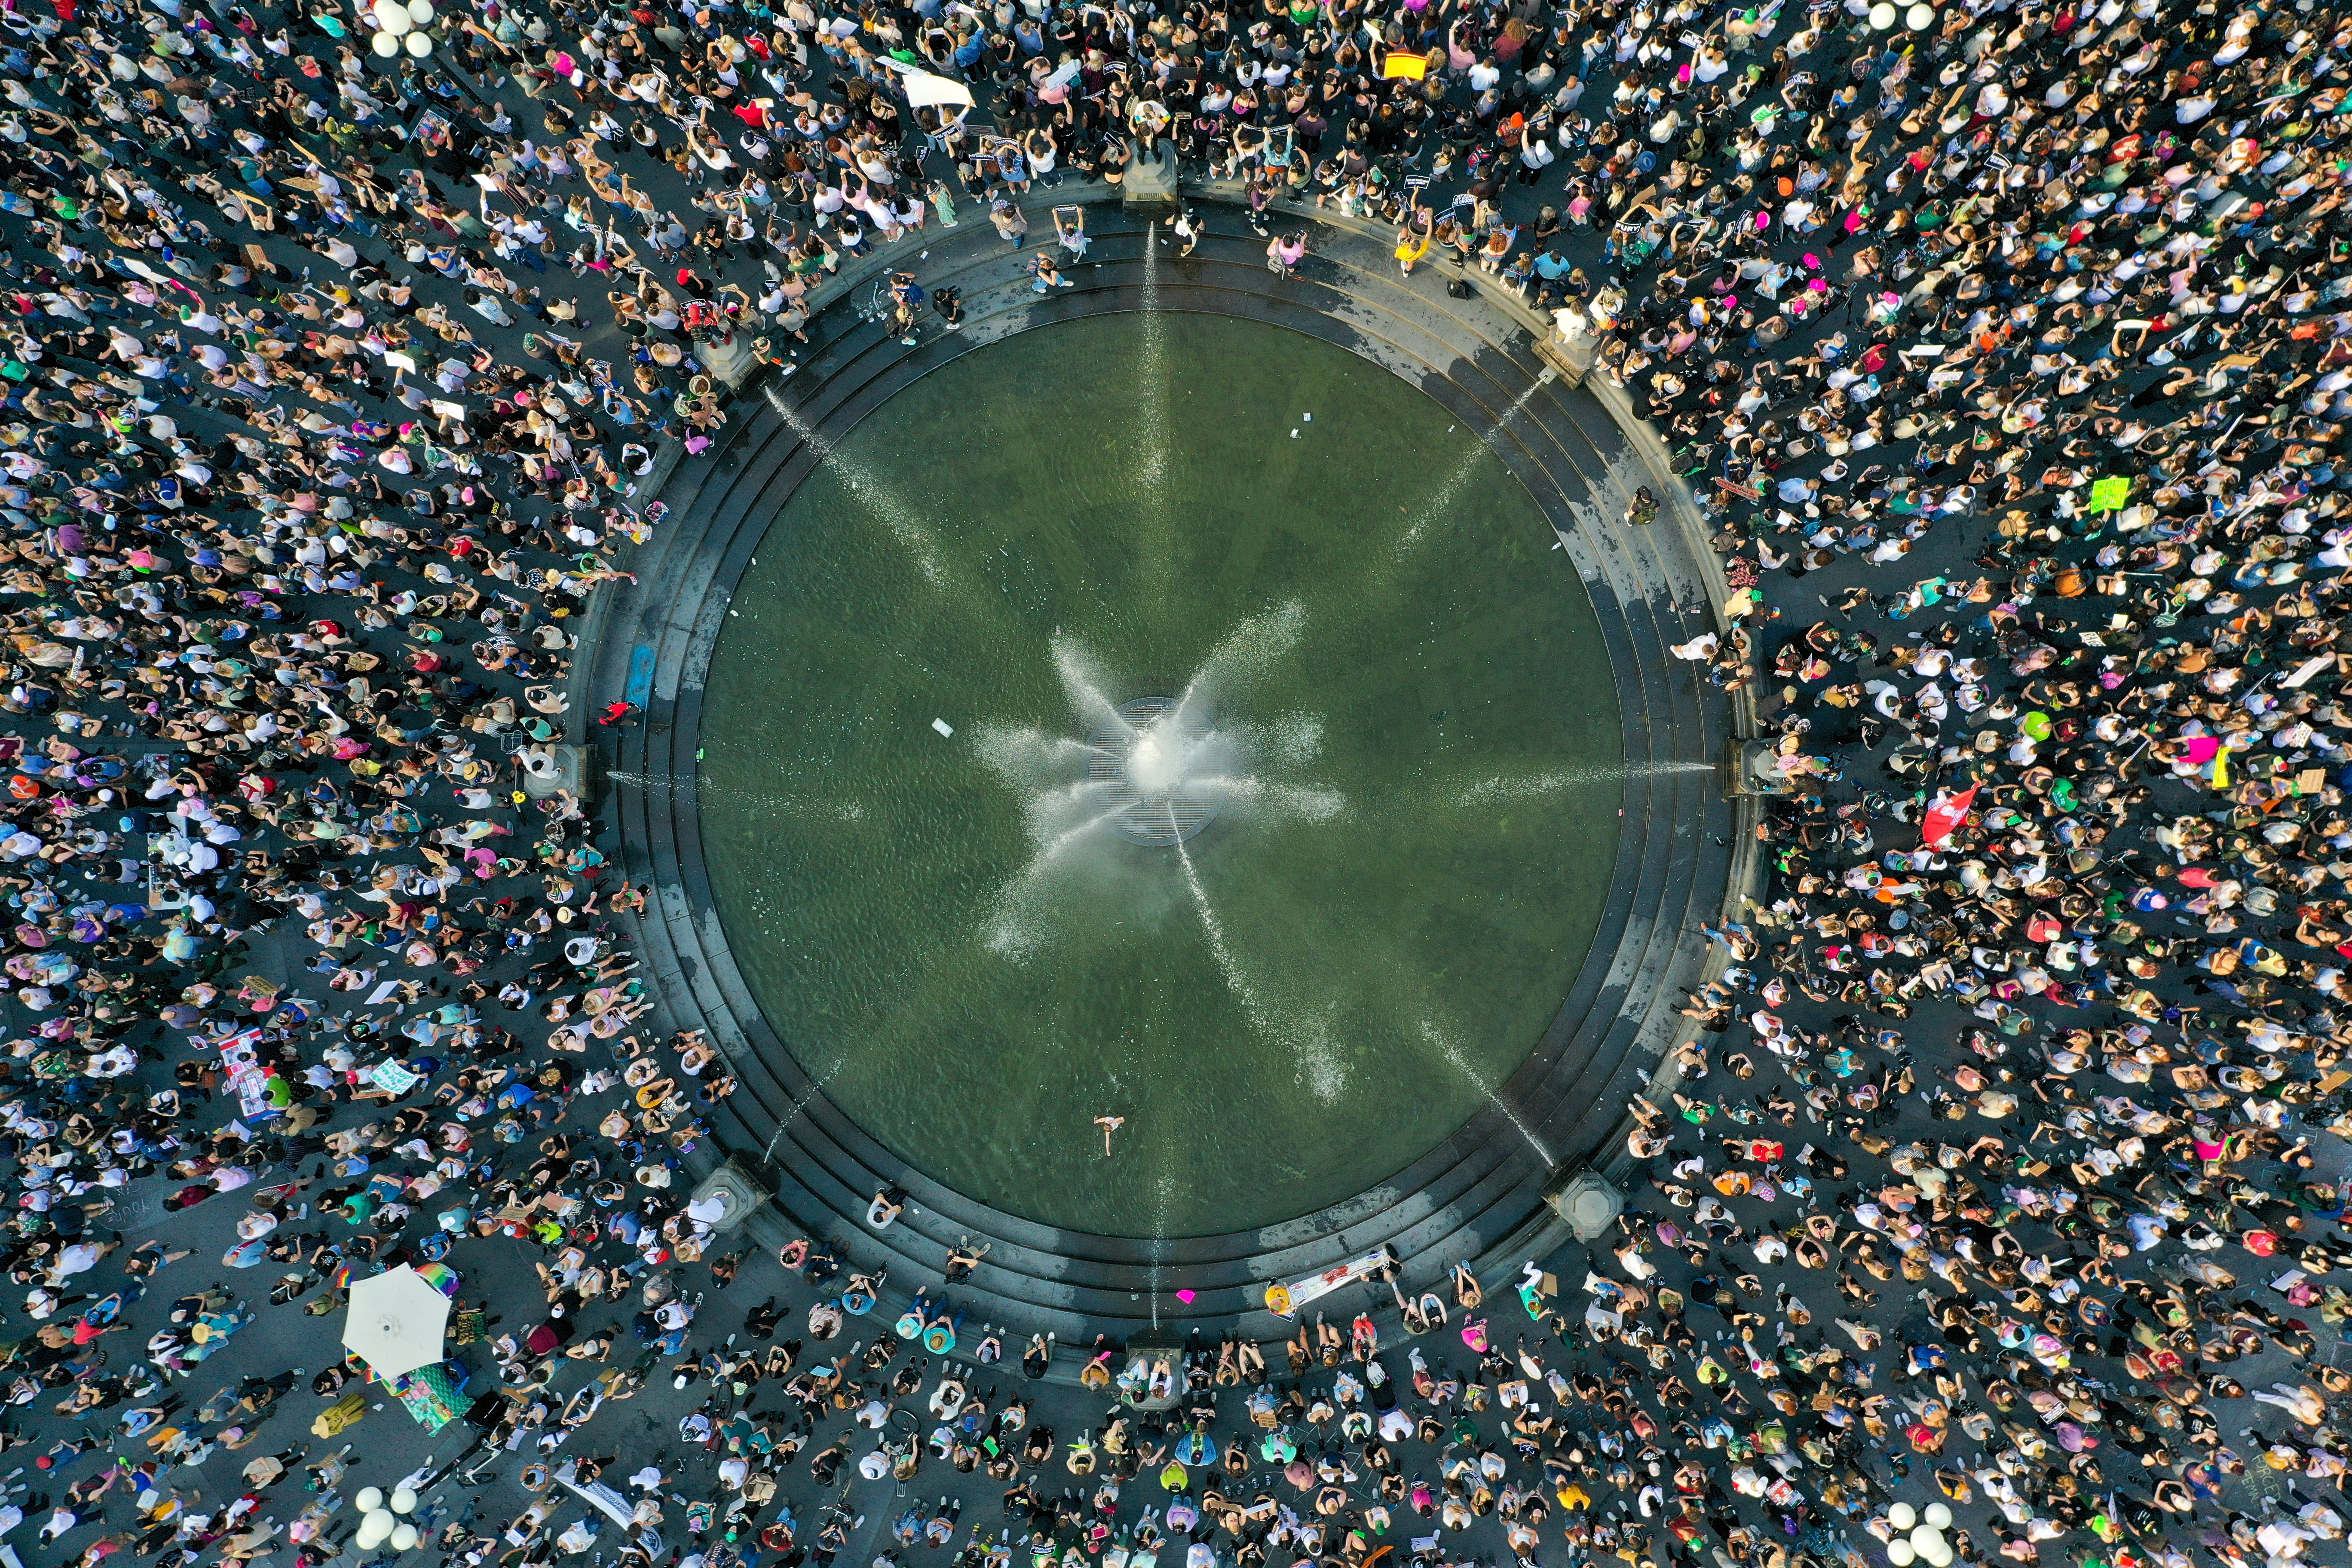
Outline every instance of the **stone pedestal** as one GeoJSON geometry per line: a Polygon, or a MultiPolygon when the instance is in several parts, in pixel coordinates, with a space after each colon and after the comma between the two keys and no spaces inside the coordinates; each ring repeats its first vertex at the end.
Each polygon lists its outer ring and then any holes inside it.
{"type": "Polygon", "coordinates": [[[551,798],[560,791],[567,791],[584,806],[591,798],[591,754],[587,747],[572,744],[554,743],[527,747],[520,753],[525,793],[535,799],[551,798]]]}
{"type": "Polygon", "coordinates": [[[1124,213],[1142,222],[1163,221],[1176,217],[1181,206],[1177,161],[1171,144],[1163,140],[1158,159],[1150,161],[1139,158],[1130,163],[1122,184],[1124,213]]]}
{"type": "Polygon", "coordinates": [[[1184,1370],[1184,1347],[1180,1341],[1155,1342],[1148,1337],[1139,1337],[1129,1341],[1124,1359],[1117,1359],[1120,1371],[1139,1357],[1148,1365],[1163,1359],[1167,1361],[1174,1376],[1170,1393],[1162,1397],[1134,1398],[1121,1391],[1120,1401],[1129,1408],[1140,1411],[1160,1411],[1175,1407],[1185,1387],[1184,1370]]]}
{"type": "Polygon", "coordinates": [[[711,1172],[696,1188],[689,1198],[689,1206],[698,1210],[715,1201],[723,1211],[709,1221],[713,1233],[724,1233],[740,1227],[769,1198],[770,1194],[743,1166],[731,1158],[711,1172]]]}
{"type": "Polygon", "coordinates": [[[698,356],[709,375],[731,388],[738,388],[758,366],[759,361],[751,350],[748,337],[740,331],[730,338],[705,341],[699,347],[698,356]]]}
{"type": "Polygon", "coordinates": [[[1585,1169],[1575,1173],[1547,1194],[1546,1200],[1554,1212],[1570,1226],[1580,1240],[1589,1245],[1605,1235],[1624,1208],[1622,1194],[1598,1173],[1585,1169]]]}
{"type": "Polygon", "coordinates": [[[1795,792],[1795,782],[1776,766],[1776,754],[1772,742],[1761,739],[1730,740],[1726,744],[1723,792],[1726,798],[1787,795],[1795,792]]]}
{"type": "Polygon", "coordinates": [[[1559,372],[1563,382],[1570,386],[1579,386],[1597,358],[1599,340],[1587,332],[1564,341],[1556,333],[1538,339],[1537,356],[1559,372]]]}

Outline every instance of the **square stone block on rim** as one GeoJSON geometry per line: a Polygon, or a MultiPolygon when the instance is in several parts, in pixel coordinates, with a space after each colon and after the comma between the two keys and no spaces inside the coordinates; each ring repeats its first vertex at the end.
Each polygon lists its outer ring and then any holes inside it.
{"type": "Polygon", "coordinates": [[[1569,1225],[1581,1242],[1591,1244],[1604,1236],[1624,1209],[1623,1194],[1604,1178],[1589,1169],[1580,1171],[1546,1195],[1546,1201],[1561,1220],[1569,1225]]]}

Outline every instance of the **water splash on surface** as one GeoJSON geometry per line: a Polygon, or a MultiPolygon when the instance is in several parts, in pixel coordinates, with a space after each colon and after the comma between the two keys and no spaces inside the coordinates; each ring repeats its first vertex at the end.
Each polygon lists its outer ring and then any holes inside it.
{"type": "MultiPolygon", "coordinates": [[[[607,770],[604,775],[608,781],[648,789],[676,787],[680,783],[677,779],[615,770],[607,770]]],[[[722,787],[697,782],[691,787],[718,791],[722,787]]]]}
{"type": "MultiPolygon", "coordinates": [[[[1183,872],[1215,960],[1230,991],[1254,1016],[1261,1011],[1261,1003],[1226,943],[1222,923],[1209,900],[1181,836],[1175,841],[1183,872]]],[[[1176,826],[1172,809],[1169,812],[1171,829],[1176,826]]]]}
{"type": "Polygon", "coordinates": [[[1480,781],[1461,791],[1455,797],[1457,805],[1472,805],[1537,797],[1570,788],[1615,781],[1622,776],[1618,770],[1600,767],[1567,768],[1518,778],[1498,777],[1480,781]]]}
{"type": "Polygon", "coordinates": [[[949,574],[934,536],[918,519],[918,510],[877,475],[861,464],[842,455],[834,442],[822,436],[771,385],[765,390],[769,402],[824,465],[899,542],[926,580],[935,588],[949,587],[949,574]]]}
{"type": "Polygon", "coordinates": [[[775,1152],[786,1132],[809,1104],[848,1064],[848,1056],[845,1051],[790,1103],[784,1114],[781,1116],[762,1154],[763,1162],[773,1163],[775,1152]]]}
{"type": "Polygon", "coordinates": [[[1418,546],[1433,524],[1452,508],[1460,492],[1493,454],[1488,441],[1518,416],[1542,390],[1557,380],[1559,372],[1548,366],[1487,427],[1487,437],[1475,439],[1450,473],[1411,520],[1393,548],[1392,560],[1400,560],[1418,546]]]}
{"type": "Polygon", "coordinates": [[[1310,1091],[1326,1104],[1336,1103],[1348,1086],[1348,1069],[1328,1032],[1318,1021],[1309,1030],[1298,1048],[1304,1079],[1310,1091]]]}
{"type": "Polygon", "coordinates": [[[1349,1059],[1323,1019],[1276,1003],[1238,952],[1183,841],[1231,809],[1307,825],[1329,822],[1349,811],[1346,796],[1311,783],[1269,776],[1259,767],[1254,742],[1270,736],[1269,761],[1300,761],[1319,750],[1322,721],[1313,714],[1283,714],[1263,730],[1213,723],[1211,706],[1223,691],[1245,689],[1297,645],[1307,620],[1304,607],[1294,601],[1241,621],[1206,655],[1178,697],[1117,700],[1108,678],[1077,638],[1058,631],[1050,641],[1054,666],[1075,715],[1090,728],[1085,742],[1030,727],[980,727],[975,741],[982,763],[1020,795],[1031,851],[1024,864],[990,895],[978,939],[991,952],[1024,963],[1057,933],[1066,900],[1055,897],[1068,878],[1153,876],[1132,858],[1136,847],[1177,848],[1184,883],[1218,972],[1253,1032],[1288,1053],[1308,1091],[1327,1104],[1337,1100],[1349,1085],[1349,1059]]]}
{"type": "Polygon", "coordinates": [[[1128,809],[1128,803],[1122,802],[1112,808],[1058,833],[1040,844],[1030,864],[1033,873],[1042,871],[1073,844],[1093,830],[1107,825],[1128,809]]]}
{"type": "Polygon", "coordinates": [[[1176,1186],[1172,1173],[1162,1173],[1156,1180],[1154,1185],[1155,1201],[1154,1235],[1156,1238],[1166,1240],[1170,1226],[1170,1214],[1176,1196],[1176,1186]]]}
{"type": "MultiPolygon", "coordinates": [[[[1228,989],[1261,1036],[1289,1047],[1297,1059],[1299,1077],[1310,1092],[1326,1105],[1335,1103],[1346,1088],[1347,1071],[1325,1030],[1318,1025],[1303,1031],[1284,1026],[1246,975],[1230,946],[1221,921],[1203,888],[1182,837],[1174,845],[1213,955],[1228,989]]],[[[1171,829],[1176,822],[1171,807],[1170,816],[1171,829]]]]}
{"type": "Polygon", "coordinates": [[[1019,786],[1073,766],[1087,766],[1099,760],[1116,760],[1116,752],[1067,737],[1050,735],[1038,728],[982,725],[975,731],[975,750],[982,762],[1008,784],[1019,786]]]}
{"type": "Polygon", "coordinates": [[[1157,503],[1163,505],[1171,447],[1166,405],[1168,391],[1166,323],[1159,304],[1159,248],[1156,222],[1150,226],[1144,258],[1139,387],[1140,398],[1137,448],[1137,474],[1140,489],[1157,503]]]}
{"type": "Polygon", "coordinates": [[[1319,715],[1290,712],[1263,724],[1244,727],[1256,752],[1270,759],[1294,764],[1310,762],[1321,754],[1324,725],[1319,715]]]}
{"type": "Polygon", "coordinates": [[[610,769],[602,775],[609,782],[651,790],[665,788],[690,790],[698,795],[706,794],[739,797],[785,815],[821,817],[846,824],[864,820],[864,805],[856,800],[823,800],[735,785],[716,784],[691,774],[682,778],[665,778],[648,774],[610,769]]]}
{"type": "Polygon", "coordinates": [[[1148,1286],[1151,1298],[1152,1321],[1155,1331],[1160,1326],[1160,1300],[1164,1258],[1171,1227],[1171,1213],[1177,1194],[1173,1175],[1163,1171],[1153,1183],[1154,1203],[1151,1241],[1152,1257],[1148,1286]]]}
{"type": "Polygon", "coordinates": [[[1197,700],[1202,700],[1220,687],[1245,688],[1296,646],[1307,624],[1307,611],[1302,602],[1293,599],[1270,611],[1243,619],[1205,658],[1181,697],[1175,712],[1181,718],[1197,700]]]}
{"type": "MultiPolygon", "coordinates": [[[[1079,643],[1065,633],[1056,631],[1049,640],[1055,668],[1074,709],[1085,722],[1131,738],[1137,734],[1134,725],[1119,713],[1118,707],[1105,692],[1103,681],[1079,643]]],[[[1088,746],[1089,750],[1101,751],[1100,747],[1088,746]]]]}
{"type": "Polygon", "coordinates": [[[1283,784],[1254,776],[1234,777],[1213,775],[1187,781],[1188,785],[1217,790],[1234,799],[1262,803],[1286,816],[1315,823],[1329,821],[1344,814],[1349,806],[1344,795],[1319,786],[1283,784]]]}
{"type": "Polygon", "coordinates": [[[1424,1021],[1420,1027],[1425,1040],[1497,1110],[1503,1114],[1549,1167],[1557,1163],[1554,1155],[1507,1101],[1475,1072],[1454,1041],[1433,1024],[1424,1021]]]}
{"type": "Polygon", "coordinates": [[[1170,487],[1175,444],[1171,423],[1174,385],[1169,365],[1168,321],[1160,307],[1159,244],[1156,223],[1150,226],[1144,249],[1139,342],[1134,382],[1136,400],[1133,447],[1135,487],[1141,500],[1137,510],[1138,563],[1147,606],[1162,612],[1181,601],[1171,591],[1175,582],[1175,509],[1170,487]]]}
{"type": "Polygon", "coordinates": [[[1066,812],[1089,794],[1097,795],[1113,781],[1088,781],[1032,797],[1025,813],[1034,848],[1020,872],[994,893],[984,946],[1014,961],[1023,961],[1045,941],[1047,928],[1042,893],[1051,873],[1067,853],[1128,810],[1132,803],[1123,799],[1108,809],[1071,823],[1066,812]]]}
{"type": "Polygon", "coordinates": [[[1623,764],[1575,763],[1533,774],[1517,777],[1497,777],[1476,782],[1459,792],[1454,798],[1457,805],[1474,805],[1531,798],[1570,789],[1616,783],[1627,779],[1716,771],[1717,764],[1695,760],[1623,764]]]}

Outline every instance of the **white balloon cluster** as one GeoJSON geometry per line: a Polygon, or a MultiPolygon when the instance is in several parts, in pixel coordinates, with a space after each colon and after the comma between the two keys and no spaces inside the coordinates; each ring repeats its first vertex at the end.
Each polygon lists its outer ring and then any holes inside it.
{"type": "Polygon", "coordinates": [[[1869,8],[1868,20],[1874,29],[1884,32],[1893,29],[1899,20],[1910,30],[1925,30],[1934,24],[1937,12],[1925,0],[1915,0],[1906,9],[1899,7],[1889,0],[1878,0],[1869,8]]]}
{"type": "Polygon", "coordinates": [[[1923,1512],[1899,1501],[1889,1508],[1886,1519],[1895,1534],[1886,1546],[1886,1557],[1895,1568],[1910,1568],[1913,1563],[1925,1563],[1929,1568],[1949,1568],[1956,1557],[1943,1532],[1952,1525],[1951,1510],[1940,1502],[1929,1505],[1923,1512]]]}
{"type": "MultiPolygon", "coordinates": [[[[388,1542],[395,1552],[405,1552],[416,1545],[422,1537],[416,1526],[399,1516],[414,1511],[418,1500],[415,1491],[404,1486],[395,1489],[388,1499],[381,1489],[373,1486],[362,1489],[353,1499],[362,1517],[353,1542],[363,1552],[388,1542]]],[[[379,0],[380,5],[393,5],[395,0],[379,0]]]]}
{"type": "Polygon", "coordinates": [[[371,47],[377,56],[390,59],[404,50],[412,57],[422,59],[430,54],[435,45],[431,35],[425,31],[437,15],[430,0],[373,0],[372,12],[378,27],[371,40],[371,47]]]}

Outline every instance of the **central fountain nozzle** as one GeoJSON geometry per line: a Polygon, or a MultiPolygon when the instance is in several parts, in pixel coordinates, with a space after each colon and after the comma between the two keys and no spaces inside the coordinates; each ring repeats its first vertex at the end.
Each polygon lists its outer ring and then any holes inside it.
{"type": "Polygon", "coordinates": [[[1132,700],[1115,710],[1120,723],[1104,726],[1090,736],[1088,743],[1104,754],[1089,765],[1087,777],[1106,782],[1125,792],[1127,801],[1108,818],[1110,827],[1128,841],[1150,847],[1170,847],[1198,834],[1218,816],[1221,791],[1191,789],[1193,765],[1202,759],[1203,734],[1185,726],[1181,701],[1174,698],[1153,697],[1132,700]]]}

